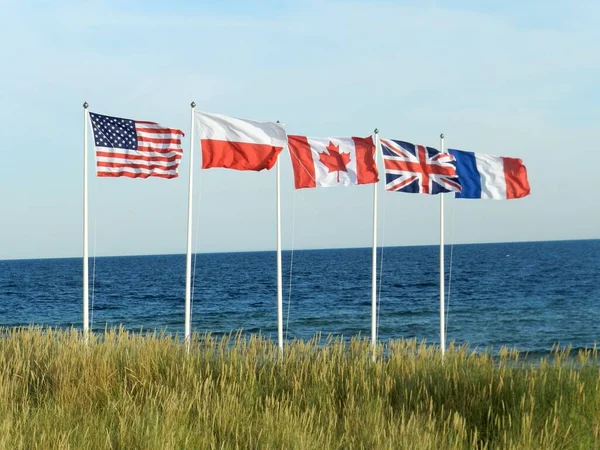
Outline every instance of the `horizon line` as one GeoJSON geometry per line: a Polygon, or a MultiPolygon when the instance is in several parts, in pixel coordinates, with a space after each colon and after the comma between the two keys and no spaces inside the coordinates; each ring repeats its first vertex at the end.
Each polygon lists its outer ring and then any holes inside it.
{"type": "MultiPolygon", "coordinates": [[[[596,238],[564,239],[537,240],[511,241],[473,242],[451,243],[446,243],[444,247],[451,246],[481,245],[504,244],[535,243],[552,242],[568,242],[591,241],[600,240],[600,237],[596,238]]],[[[372,249],[372,246],[359,246],[357,247],[319,247],[286,249],[282,249],[282,252],[311,251],[346,250],[372,249]]],[[[185,256],[185,252],[179,253],[159,253],[137,254],[101,255],[89,256],[89,258],[107,258],[130,257],[159,256],[176,256],[180,255],[185,256]]],[[[233,250],[197,252],[192,252],[192,254],[200,255],[250,253],[261,253],[276,252],[276,249],[255,250],[233,250]]],[[[43,260],[62,259],[83,259],[83,255],[76,256],[42,257],[32,257],[16,258],[0,259],[0,262],[9,261],[43,260]]],[[[382,246],[377,246],[377,248],[432,247],[439,247],[439,244],[413,244],[382,246]]]]}

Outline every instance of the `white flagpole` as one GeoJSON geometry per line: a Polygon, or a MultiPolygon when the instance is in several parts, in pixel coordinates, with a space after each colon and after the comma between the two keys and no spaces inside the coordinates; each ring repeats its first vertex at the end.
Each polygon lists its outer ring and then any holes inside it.
{"type": "Polygon", "coordinates": [[[87,142],[88,102],[83,102],[84,114],[84,156],[83,179],[83,330],[85,343],[87,344],[89,339],[89,278],[88,245],[88,155],[87,142]]]}
{"type": "MultiPolygon", "coordinates": [[[[444,194],[440,192],[440,271],[440,345],[442,356],[443,357],[445,353],[445,302],[444,298],[445,284],[444,261],[444,194]]],[[[440,134],[440,152],[444,154],[444,134],[440,134]]]]}
{"type": "Polygon", "coordinates": [[[188,208],[187,239],[186,270],[185,314],[185,329],[184,333],[186,345],[189,346],[191,335],[191,276],[192,228],[193,193],[193,175],[194,171],[193,160],[194,134],[195,102],[191,102],[191,122],[190,143],[189,166],[188,208]]]}
{"type": "MultiPolygon", "coordinates": [[[[372,335],[371,335],[373,354],[373,360],[375,361],[376,356],[377,342],[377,282],[376,276],[377,272],[377,235],[378,201],[378,183],[374,183],[373,206],[373,236],[372,259],[372,335]]],[[[376,160],[379,147],[379,142],[378,129],[374,129],[375,139],[375,158],[376,160]]]]}
{"type": "Polygon", "coordinates": [[[281,244],[281,229],[280,196],[280,162],[278,158],[276,165],[276,204],[277,226],[277,245],[276,249],[277,255],[277,300],[278,322],[278,343],[281,354],[283,357],[283,311],[282,288],[282,267],[281,244]]]}

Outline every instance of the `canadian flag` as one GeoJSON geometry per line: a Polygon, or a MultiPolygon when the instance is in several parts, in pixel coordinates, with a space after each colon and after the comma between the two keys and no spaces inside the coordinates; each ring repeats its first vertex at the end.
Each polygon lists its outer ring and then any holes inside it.
{"type": "Polygon", "coordinates": [[[358,137],[338,138],[315,138],[303,136],[288,135],[288,143],[293,167],[295,184],[296,189],[307,188],[356,185],[376,183],[378,179],[378,173],[374,157],[375,148],[372,137],[362,138],[358,137]]]}

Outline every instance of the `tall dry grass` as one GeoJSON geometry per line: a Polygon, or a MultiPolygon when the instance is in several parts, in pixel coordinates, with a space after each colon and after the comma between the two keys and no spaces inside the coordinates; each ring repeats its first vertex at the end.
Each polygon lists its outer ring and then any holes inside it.
{"type": "Polygon", "coordinates": [[[162,449],[244,448],[327,449],[368,448],[397,449],[600,449],[600,385],[598,353],[594,350],[574,356],[563,350],[534,366],[520,361],[518,353],[504,350],[498,358],[451,347],[443,361],[437,349],[411,341],[395,341],[380,349],[376,364],[372,362],[368,342],[355,340],[347,344],[335,340],[292,343],[286,350],[285,358],[280,359],[276,346],[261,337],[232,336],[219,339],[209,336],[194,336],[188,354],[183,344],[165,334],[138,335],[112,329],[101,336],[93,336],[86,347],[75,330],[3,330],[0,342],[0,448],[7,449],[109,449],[162,449]]]}

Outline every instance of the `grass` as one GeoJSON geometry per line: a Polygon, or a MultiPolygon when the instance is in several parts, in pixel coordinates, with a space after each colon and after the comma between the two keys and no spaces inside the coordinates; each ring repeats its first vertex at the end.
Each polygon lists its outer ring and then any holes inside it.
{"type": "Polygon", "coordinates": [[[520,361],[518,352],[503,349],[498,357],[468,351],[467,347],[450,348],[443,361],[436,348],[412,341],[395,341],[380,347],[376,364],[372,362],[368,341],[354,340],[345,344],[338,340],[295,342],[288,347],[282,360],[272,342],[258,336],[194,336],[188,353],[180,341],[165,334],[132,334],[122,330],[111,330],[100,336],[92,336],[87,347],[76,330],[3,329],[0,341],[0,449],[201,449],[206,448],[341,449],[360,448],[405,449],[600,449],[600,377],[597,350],[571,355],[567,349],[533,364],[520,361]]]}

